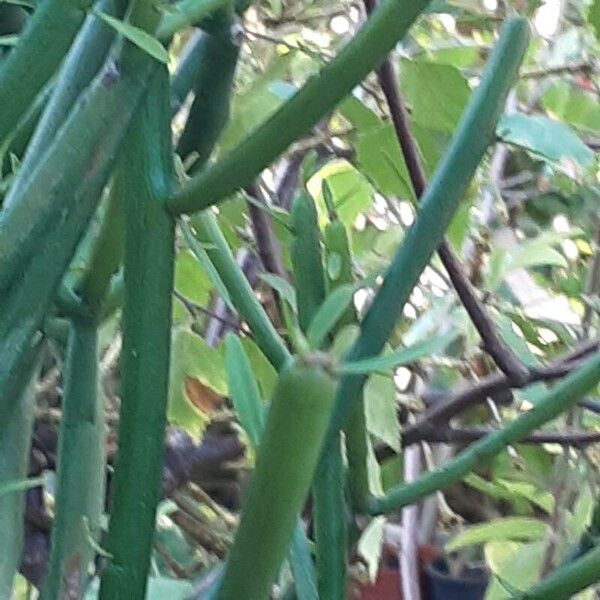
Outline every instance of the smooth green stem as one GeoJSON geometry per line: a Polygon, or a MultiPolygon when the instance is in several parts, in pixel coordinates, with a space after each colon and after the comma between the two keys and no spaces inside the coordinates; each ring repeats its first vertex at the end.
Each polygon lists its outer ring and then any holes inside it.
{"type": "MultiPolygon", "coordinates": [[[[64,122],[77,99],[83,91],[91,82],[102,66],[114,36],[114,31],[103,22],[91,14],[86,20],[67,55],[53,88],[51,96],[33,136],[29,143],[24,157],[20,165],[19,172],[4,203],[5,208],[13,203],[19,196],[20,190],[26,183],[43,155],[50,147],[59,128],[64,122]]],[[[98,8],[103,12],[116,16],[121,15],[125,10],[126,0],[100,0],[98,8]]]]}
{"type": "Polygon", "coordinates": [[[168,95],[168,72],[162,67],[153,77],[149,92],[129,132],[116,177],[125,199],[125,301],[123,311],[122,398],[118,442],[119,446],[114,477],[114,492],[107,547],[112,557],[102,575],[99,598],[103,600],[144,600],[152,546],[162,471],[169,369],[174,251],[174,223],[159,200],[172,187],[174,180],[168,95]]]}
{"type": "Polygon", "coordinates": [[[237,264],[213,214],[209,210],[192,217],[191,223],[195,230],[197,238],[201,243],[206,244],[206,252],[228,291],[232,302],[236,309],[249,326],[254,340],[270,362],[279,371],[288,360],[290,355],[281,338],[278,334],[268,316],[257,299],[247,279],[237,264]]]}
{"type": "Polygon", "coordinates": [[[600,381],[600,354],[592,358],[584,365],[569,375],[539,400],[533,409],[525,413],[496,432],[471,445],[443,467],[427,473],[412,483],[399,485],[393,488],[384,497],[372,499],[369,507],[372,514],[386,513],[416,502],[428,495],[461,479],[479,465],[488,461],[508,446],[515,443],[536,429],[555,418],[573,405],[587,392],[600,381]]]}
{"type": "MultiPolygon", "coordinates": [[[[313,511],[313,527],[316,546],[317,580],[319,597],[334,600],[343,600],[346,596],[346,533],[345,472],[341,440],[339,433],[325,446],[319,461],[312,487],[313,511]]],[[[291,223],[294,235],[291,251],[294,280],[298,309],[298,319],[301,330],[305,333],[326,296],[325,274],[323,264],[321,237],[314,200],[307,193],[300,193],[293,201],[291,209],[291,223]]]]}
{"type": "Polygon", "coordinates": [[[232,0],[179,0],[181,1],[169,7],[168,11],[163,18],[156,32],[156,37],[164,41],[168,41],[176,32],[183,28],[191,25],[195,25],[200,21],[210,16],[221,9],[227,8],[232,9],[232,0]]]}
{"type": "MultiPolygon", "coordinates": [[[[361,324],[359,337],[345,357],[348,362],[375,356],[381,352],[421,274],[441,240],[477,167],[490,143],[494,140],[496,124],[503,110],[505,99],[516,77],[529,40],[529,26],[527,20],[517,17],[508,20],[502,29],[499,40],[487,63],[479,86],[474,92],[460,121],[456,132],[421,201],[416,219],[396,253],[388,269],[383,282],[361,324]]],[[[348,375],[342,379],[332,423],[332,432],[343,425],[352,404],[357,402],[366,380],[367,375],[348,375]]]]}
{"type": "MultiPolygon", "coordinates": [[[[230,393],[235,409],[255,451],[259,448],[261,438],[263,433],[266,412],[265,406],[260,397],[257,383],[252,372],[251,364],[238,337],[230,333],[225,339],[227,376],[230,393]]],[[[318,596],[314,566],[302,520],[298,517],[288,555],[294,581],[297,600],[318,600],[318,596]]]]}
{"type": "Polygon", "coordinates": [[[321,450],[333,401],[335,382],[318,364],[307,364],[297,361],[286,366],[281,372],[272,396],[270,409],[258,452],[256,465],[246,495],[240,523],[234,543],[228,555],[222,584],[217,596],[221,600],[263,600],[269,596],[271,586],[290,546],[297,517],[305,501],[321,450]]]}
{"type": "Polygon", "coordinates": [[[24,350],[42,322],[49,303],[97,204],[107,180],[135,108],[148,84],[148,77],[158,65],[153,59],[133,45],[124,43],[117,52],[121,72],[115,74],[113,60],[109,59],[104,68],[73,109],[49,150],[11,206],[0,213],[0,285],[3,289],[0,302],[0,338],[4,342],[0,350],[0,409],[4,410],[14,399],[4,391],[7,383],[25,364],[24,350]]]}
{"type": "Polygon", "coordinates": [[[599,543],[600,539],[600,498],[597,498],[590,524],[581,536],[577,543],[566,555],[561,564],[563,566],[579,558],[599,543]]]}
{"type": "Polygon", "coordinates": [[[195,165],[202,166],[208,160],[217,140],[229,118],[231,91],[240,48],[232,37],[232,21],[223,19],[219,26],[209,33],[203,33],[198,43],[198,48],[193,51],[193,55],[197,55],[198,62],[196,76],[196,82],[193,88],[195,96],[183,131],[177,145],[177,152],[183,159],[193,152],[198,153],[195,165]]]}
{"type": "Polygon", "coordinates": [[[122,258],[124,229],[123,218],[123,208],[121,204],[125,200],[120,185],[123,179],[118,177],[111,187],[108,196],[106,210],[103,215],[99,231],[91,243],[86,262],[85,272],[78,291],[83,303],[97,315],[101,314],[101,309],[112,278],[119,266],[122,258]]]}
{"type": "Polygon", "coordinates": [[[19,38],[19,42],[0,66],[0,143],[4,141],[47,81],[51,78],[84,20],[87,2],[76,2],[72,0],[44,0],[36,9],[19,38]]]}
{"type": "MultiPolygon", "coordinates": [[[[35,392],[31,375],[36,371],[33,367],[37,362],[39,344],[32,348],[29,363],[33,368],[23,371],[11,391],[18,399],[7,412],[3,412],[0,422],[0,485],[13,481],[21,481],[27,478],[29,464],[31,436],[35,409],[35,392]]],[[[20,563],[23,540],[24,507],[25,503],[25,490],[16,490],[0,496],[0,566],[0,598],[12,598],[12,585],[14,576],[20,563]]]]}
{"type": "Polygon", "coordinates": [[[345,484],[345,471],[341,440],[340,436],[335,436],[324,448],[314,478],[312,491],[313,505],[313,522],[316,552],[317,577],[319,597],[331,600],[345,600],[347,596],[346,585],[346,554],[347,542],[345,484]]]}
{"type": "Polygon", "coordinates": [[[354,404],[351,408],[345,430],[346,448],[348,467],[348,479],[349,489],[354,507],[361,512],[367,512],[370,495],[368,461],[370,443],[366,426],[364,399],[361,393],[360,400],[354,404]]]}
{"type": "Polygon", "coordinates": [[[96,323],[76,319],[72,321],[66,365],[66,376],[62,407],[62,415],[58,459],[56,503],[56,515],[52,531],[51,551],[48,572],[41,595],[42,599],[51,600],[64,597],[67,589],[83,593],[89,578],[89,568],[95,554],[90,538],[97,543],[99,539],[104,496],[105,461],[104,442],[105,437],[102,399],[99,393],[98,368],[98,333],[96,323]]]}
{"type": "Polygon", "coordinates": [[[203,33],[199,30],[195,30],[188,41],[179,57],[179,61],[176,70],[171,79],[170,92],[170,97],[172,116],[176,115],[182,107],[186,100],[188,95],[193,88],[198,77],[202,63],[204,50],[203,33]]]}
{"type": "MultiPolygon", "coordinates": [[[[53,78],[46,85],[38,94],[18,123],[4,143],[2,150],[2,158],[5,164],[11,154],[20,158],[24,156],[25,152],[43,112],[50,99],[55,83],[53,78]]],[[[16,179],[18,172],[14,177],[12,182],[16,179]]],[[[18,168],[21,169],[22,161],[18,168]]]]}
{"type": "Polygon", "coordinates": [[[598,546],[577,560],[554,571],[524,594],[516,596],[516,600],[564,600],[574,597],[577,593],[594,584],[600,579],[600,546],[598,546]]]}
{"type": "Polygon", "coordinates": [[[7,289],[16,274],[22,272],[24,263],[44,242],[44,233],[59,225],[76,201],[75,191],[83,187],[99,173],[103,173],[105,183],[134,110],[147,84],[147,77],[156,64],[146,53],[126,42],[122,52],[107,61],[104,68],[74,107],[64,125],[54,138],[50,147],[41,157],[34,170],[22,185],[18,185],[15,194],[8,195],[6,208],[0,215],[0,289],[7,289]],[[114,60],[119,60],[121,72],[116,71],[114,60]],[[128,57],[130,62],[123,64],[128,57]]]}
{"type": "Polygon", "coordinates": [[[351,42],[316,77],[312,78],[287,102],[271,117],[226,157],[199,173],[168,200],[169,209],[175,214],[198,211],[218,202],[249,183],[293,142],[307,133],[320,119],[337,105],[389,52],[427,5],[429,0],[384,0],[380,6],[351,42]]]}

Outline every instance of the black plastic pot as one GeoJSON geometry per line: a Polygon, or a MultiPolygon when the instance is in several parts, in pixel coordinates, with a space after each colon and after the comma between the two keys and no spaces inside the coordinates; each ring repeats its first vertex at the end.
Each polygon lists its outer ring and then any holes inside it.
{"type": "Polygon", "coordinates": [[[485,567],[468,567],[457,577],[450,573],[446,562],[443,558],[439,558],[425,566],[425,575],[427,586],[427,600],[483,600],[489,580],[489,573],[485,567]]]}

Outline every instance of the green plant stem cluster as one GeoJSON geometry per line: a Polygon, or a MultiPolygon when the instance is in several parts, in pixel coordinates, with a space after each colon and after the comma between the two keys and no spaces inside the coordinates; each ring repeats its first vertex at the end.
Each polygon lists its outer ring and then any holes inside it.
{"type": "MultiPolygon", "coordinates": [[[[37,360],[40,330],[59,292],[70,327],[58,477],[57,513],[49,575],[41,597],[51,600],[64,592],[64,581],[76,578],[81,589],[92,554],[88,537],[98,538],[104,472],[102,412],[97,380],[98,328],[109,304],[120,297],[113,276],[124,262],[122,393],[118,454],[100,599],[144,599],[161,481],[169,365],[176,214],[202,211],[185,224],[205,250],[235,308],[247,323],[260,349],[279,372],[236,538],[211,597],[265,599],[288,552],[300,600],[316,599],[307,541],[298,519],[312,482],[319,597],[345,598],[346,536],[345,467],[341,431],[346,426],[350,489],[356,506],[378,515],[408,505],[463,477],[476,466],[567,409],[600,380],[600,358],[594,358],[541,398],[535,408],[462,452],[446,466],[375,499],[369,496],[366,462],[368,449],[361,395],[367,375],[346,373],[340,377],[316,350],[293,358],[231,255],[214,215],[205,210],[250,183],[292,143],[307,133],[380,63],[428,4],[426,0],[384,0],[347,47],[231,153],[211,164],[210,154],[228,118],[230,97],[239,50],[232,36],[233,13],[246,7],[222,0],[183,0],[162,18],[151,1],[101,0],[99,9],[110,16],[127,15],[128,41],[121,38],[103,21],[87,15],[88,4],[64,0],[42,0],[9,58],[0,64],[0,138],[5,148],[13,133],[27,130],[22,121],[35,102],[44,107],[0,215],[0,407],[9,420],[0,427],[0,448],[8,448],[17,437],[22,441],[0,457],[0,480],[22,476],[34,401],[25,391],[37,360]],[[199,22],[205,29],[188,60],[170,85],[167,68],[143,49],[150,33],[165,41],[182,26],[199,22]],[[198,153],[197,173],[177,187],[170,127],[171,115],[193,88],[195,98],[178,149],[183,154],[198,153]],[[87,265],[82,277],[64,276],[77,251],[87,265]],[[89,224],[100,203],[98,228],[89,224]],[[53,76],[52,92],[42,91],[53,76]]],[[[393,259],[361,325],[358,339],[344,359],[348,363],[376,357],[382,350],[412,290],[439,243],[491,141],[508,92],[515,81],[529,38],[525,19],[509,18],[448,148],[424,196],[416,220],[393,259]]],[[[353,283],[347,239],[334,221],[325,237],[325,250],[342,253],[344,281],[333,282],[324,275],[320,234],[311,198],[304,196],[292,208],[294,276],[297,284],[300,329],[306,334],[330,288],[353,283]]],[[[541,582],[523,598],[558,598],[578,591],[598,578],[598,549],[591,549],[541,582]]],[[[0,559],[0,593],[10,589],[21,537],[22,496],[15,492],[0,515],[0,545],[13,551],[0,559]]],[[[255,392],[232,400],[240,406],[253,404],[254,444],[263,427],[255,392]]],[[[349,309],[342,318],[351,323],[356,316],[349,309]]],[[[239,358],[239,349],[229,344],[228,351],[239,358]]]]}

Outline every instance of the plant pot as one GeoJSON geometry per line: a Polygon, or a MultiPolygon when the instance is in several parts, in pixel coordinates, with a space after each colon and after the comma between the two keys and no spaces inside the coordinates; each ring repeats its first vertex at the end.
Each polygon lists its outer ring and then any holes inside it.
{"type": "Polygon", "coordinates": [[[400,581],[398,569],[395,567],[385,567],[380,568],[377,579],[373,584],[368,583],[361,585],[357,597],[361,600],[402,600],[402,596],[400,590],[400,581]]]}
{"type": "Polygon", "coordinates": [[[489,580],[489,573],[485,567],[467,567],[459,577],[450,573],[445,558],[438,558],[425,566],[425,573],[427,584],[427,600],[483,600],[489,580]]]}

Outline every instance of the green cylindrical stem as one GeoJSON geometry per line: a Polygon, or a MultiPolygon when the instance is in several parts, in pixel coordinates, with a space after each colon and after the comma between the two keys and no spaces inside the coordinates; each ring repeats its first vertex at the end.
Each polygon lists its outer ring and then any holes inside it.
{"type": "Polygon", "coordinates": [[[0,349],[0,407],[7,407],[13,399],[5,390],[6,382],[25,365],[24,350],[42,322],[46,309],[97,204],[136,106],[148,82],[148,77],[157,65],[145,52],[126,42],[118,55],[122,71],[116,74],[111,59],[73,109],[44,158],[11,206],[0,214],[0,287],[4,287],[0,303],[0,338],[5,341],[0,349]]]}
{"type": "Polygon", "coordinates": [[[169,12],[165,14],[156,32],[156,38],[166,41],[170,39],[172,35],[181,29],[191,25],[195,25],[214,14],[221,9],[230,10],[231,4],[231,0],[180,0],[179,2],[171,6],[169,12]]]}
{"type": "Polygon", "coordinates": [[[320,458],[313,482],[313,516],[319,597],[331,600],[345,600],[347,596],[346,589],[346,555],[347,541],[345,487],[345,471],[341,440],[339,434],[327,443],[320,458]]]}
{"type": "Polygon", "coordinates": [[[147,78],[154,65],[152,60],[140,50],[135,50],[138,60],[131,71],[114,74],[110,60],[85,95],[75,106],[68,119],[55,138],[53,143],[29,178],[11,199],[6,209],[0,215],[0,288],[5,289],[11,284],[16,273],[20,273],[27,258],[36,253],[44,242],[44,233],[59,225],[67,211],[72,210],[77,197],[74,192],[102,172],[106,181],[132,114],[147,83],[147,78]],[[107,78],[117,77],[108,84],[107,78]]]}
{"type": "Polygon", "coordinates": [[[79,286],[78,293],[85,306],[91,310],[96,316],[100,316],[103,303],[112,277],[117,270],[122,259],[124,228],[122,203],[128,200],[123,195],[121,188],[122,178],[117,178],[109,190],[108,203],[104,212],[97,235],[91,242],[86,262],[86,269],[79,286]]]}
{"type": "MultiPolygon", "coordinates": [[[[251,371],[251,365],[238,337],[230,333],[225,339],[226,354],[225,358],[230,395],[238,415],[244,414],[244,419],[240,419],[254,449],[258,449],[263,432],[265,417],[264,404],[260,398],[257,383],[251,371]]],[[[294,532],[291,546],[288,556],[295,582],[296,596],[298,600],[318,600],[318,596],[313,562],[309,548],[308,538],[304,530],[302,520],[298,517],[294,532]]]]}
{"type": "MultiPolygon", "coordinates": [[[[348,235],[344,225],[339,219],[335,218],[326,225],[323,236],[325,249],[325,271],[328,283],[328,287],[330,292],[341,285],[354,283],[354,279],[352,267],[352,258],[349,245],[348,235]]],[[[356,323],[356,311],[351,304],[347,310],[337,323],[336,328],[338,330],[346,325],[356,323]]]]}
{"type": "Polygon", "coordinates": [[[352,406],[345,429],[346,451],[348,466],[348,477],[349,489],[354,506],[359,512],[367,512],[370,495],[368,465],[369,447],[370,443],[366,426],[364,399],[361,393],[360,400],[352,406]]]}
{"type": "Polygon", "coordinates": [[[175,116],[185,102],[188,95],[193,88],[199,73],[204,49],[203,33],[197,29],[190,37],[187,42],[179,57],[179,62],[175,72],[171,78],[170,91],[170,99],[172,116],[175,116]]]}
{"type": "Polygon", "coordinates": [[[267,597],[290,544],[296,519],[305,501],[320,453],[333,399],[335,384],[331,377],[317,364],[304,364],[299,360],[282,369],[272,397],[271,405],[257,458],[256,468],[251,479],[235,541],[228,557],[222,585],[218,595],[221,600],[263,600],[267,597]]]}
{"type": "MultiPolygon", "coordinates": [[[[11,409],[3,413],[0,422],[0,486],[9,482],[21,481],[27,477],[29,464],[31,435],[35,410],[35,392],[32,376],[39,352],[39,343],[30,350],[30,369],[23,370],[9,393],[14,394],[18,399],[11,404],[11,409]]],[[[25,498],[25,491],[15,491],[0,495],[0,543],[2,550],[0,554],[0,598],[11,598],[13,579],[20,563],[23,540],[23,533],[25,498]]]]}
{"type": "MultiPolygon", "coordinates": [[[[102,66],[114,36],[114,31],[98,18],[90,14],[69,51],[55,83],[50,100],[36,129],[21,163],[18,176],[11,186],[10,192],[6,198],[4,206],[8,208],[18,196],[21,189],[29,179],[41,157],[50,147],[59,128],[64,122],[77,99],[94,78],[102,66]]],[[[99,0],[98,9],[108,14],[115,15],[123,14],[127,0],[99,0]]]]}
{"type": "Polygon", "coordinates": [[[589,360],[586,364],[569,375],[537,401],[535,407],[504,426],[498,431],[469,446],[446,465],[424,475],[412,483],[399,485],[393,488],[382,498],[373,498],[370,503],[370,512],[374,514],[386,513],[416,502],[428,495],[462,478],[483,462],[492,458],[509,445],[513,444],[571,407],[587,392],[600,381],[600,354],[589,360]]]}
{"type": "MultiPolygon", "coordinates": [[[[348,467],[348,476],[349,490],[355,507],[362,511],[366,510],[368,500],[370,495],[368,469],[367,463],[369,448],[369,441],[366,426],[364,400],[361,394],[360,400],[352,407],[348,421],[345,428],[345,443],[348,467]]],[[[332,220],[326,225],[324,233],[324,240],[326,255],[326,272],[330,291],[342,285],[354,283],[352,264],[352,258],[347,230],[342,222],[333,214],[329,214],[332,220]]],[[[351,304],[336,326],[336,331],[347,325],[357,322],[356,310],[351,304]]]]}
{"type": "Polygon", "coordinates": [[[585,554],[577,560],[554,571],[524,594],[515,596],[517,600],[564,600],[574,597],[577,593],[594,584],[600,579],[600,545],[585,554]]]}
{"type": "Polygon", "coordinates": [[[198,63],[194,91],[195,95],[184,130],[178,143],[177,151],[183,159],[193,151],[199,156],[195,164],[201,167],[206,163],[223,128],[229,117],[231,89],[239,52],[239,48],[232,36],[232,22],[225,19],[218,29],[210,33],[203,33],[194,52],[197,56],[198,63]]]}
{"type": "Polygon", "coordinates": [[[308,132],[325,114],[332,109],[385,57],[427,4],[429,0],[414,0],[407,2],[396,0],[385,0],[355,37],[317,76],[311,79],[265,123],[261,126],[224,159],[200,173],[189,182],[168,201],[169,208],[175,214],[198,211],[218,202],[249,183],[293,142],[308,132]]]}
{"type": "Polygon", "coordinates": [[[114,477],[114,499],[111,513],[107,549],[112,556],[102,576],[99,597],[103,600],[144,600],[152,546],[162,470],[169,367],[174,253],[174,223],[158,199],[173,186],[174,178],[170,132],[170,113],[168,97],[168,72],[162,67],[153,77],[148,94],[129,132],[116,176],[123,194],[126,226],[124,262],[125,276],[125,302],[123,311],[122,398],[118,442],[119,446],[114,477]]]}
{"type": "Polygon", "coordinates": [[[197,239],[206,246],[206,253],[217,271],[229,293],[233,304],[243,318],[248,323],[254,339],[271,364],[279,371],[289,359],[289,353],[266,313],[256,297],[245,276],[237,264],[213,214],[209,210],[195,216],[190,220],[196,232],[197,239]]]}
{"type": "MultiPolygon", "coordinates": [[[[438,246],[479,163],[489,144],[494,140],[496,124],[502,112],[506,96],[516,77],[529,40],[529,26],[526,19],[517,17],[509,19],[502,30],[500,38],[487,64],[479,86],[474,92],[460,121],[456,132],[422,199],[417,217],[394,257],[382,284],[361,324],[360,335],[346,357],[349,362],[377,355],[381,352],[418,279],[438,246]]],[[[351,404],[357,401],[366,380],[366,375],[353,375],[342,378],[331,430],[342,426],[351,404]]]]}
{"type": "Polygon", "coordinates": [[[326,295],[320,236],[316,207],[313,198],[303,191],[293,201],[291,211],[291,223],[294,237],[292,244],[291,254],[298,310],[298,319],[301,331],[306,332],[313,317],[324,300],[326,295]]]}
{"type": "MultiPolygon", "coordinates": [[[[313,510],[313,526],[316,545],[318,596],[335,600],[345,599],[346,567],[346,541],[344,483],[344,465],[340,435],[336,435],[325,447],[318,464],[312,488],[313,510]]],[[[298,319],[301,331],[306,332],[314,316],[325,299],[326,293],[320,233],[315,201],[304,191],[293,200],[291,211],[291,223],[294,236],[292,244],[292,263],[298,310],[298,319]]]]}
{"type": "Polygon", "coordinates": [[[43,0],[36,9],[19,38],[19,42],[0,66],[0,107],[0,143],[4,141],[44,85],[52,76],[69,47],[84,19],[88,2],[75,2],[71,0],[43,0]]]}
{"type": "Polygon", "coordinates": [[[82,595],[89,578],[89,568],[95,554],[89,538],[99,540],[104,497],[105,459],[105,437],[102,400],[99,392],[98,370],[97,327],[95,323],[73,320],[71,327],[66,369],[58,459],[56,502],[56,516],[53,527],[49,567],[41,597],[48,600],[65,597],[67,584],[69,590],[76,590],[82,595]]]}

